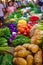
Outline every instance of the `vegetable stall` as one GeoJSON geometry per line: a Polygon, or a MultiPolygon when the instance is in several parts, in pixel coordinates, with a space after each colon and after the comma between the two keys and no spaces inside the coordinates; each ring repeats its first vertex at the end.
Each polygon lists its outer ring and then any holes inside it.
{"type": "Polygon", "coordinates": [[[0,29],[0,65],[43,65],[43,22],[42,17],[43,19],[43,13],[35,6],[34,8],[31,4],[32,3],[29,4],[27,5],[31,7],[27,8],[29,7],[26,8],[22,8],[24,9],[19,8],[18,7],[17,12],[13,12],[13,13],[6,17],[5,18],[4,27],[3,25],[0,29]],[[31,8],[33,7],[33,9],[31,8]]]}

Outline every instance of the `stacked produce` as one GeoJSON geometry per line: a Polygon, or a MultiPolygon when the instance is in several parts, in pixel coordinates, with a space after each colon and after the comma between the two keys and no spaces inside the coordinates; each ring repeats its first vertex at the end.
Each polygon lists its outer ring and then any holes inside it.
{"type": "Polygon", "coordinates": [[[40,19],[36,16],[31,16],[29,22],[28,23],[24,20],[19,20],[17,26],[18,34],[22,34],[26,36],[28,36],[31,28],[32,28],[33,25],[37,24],[37,21],[40,19]]]}
{"type": "Polygon", "coordinates": [[[37,45],[33,44],[23,44],[25,45],[15,47],[14,50],[15,50],[13,62],[15,65],[31,65],[35,64],[36,65],[42,65],[42,52],[40,48],[39,50],[39,47],[37,45]],[[39,58],[40,58],[40,59],[39,60],[39,58]]]}
{"type": "Polygon", "coordinates": [[[0,46],[7,46],[8,44],[7,43],[7,39],[3,37],[1,37],[0,40],[0,46]]]}
{"type": "Polygon", "coordinates": [[[26,36],[28,36],[29,30],[27,22],[24,20],[19,20],[17,25],[18,33],[18,34],[22,34],[26,36]]]}
{"type": "Polygon", "coordinates": [[[43,17],[41,17],[42,15],[41,11],[38,10],[37,7],[35,8],[36,7],[31,4],[29,4],[29,7],[31,7],[29,11],[28,12],[24,12],[24,10],[22,13],[22,9],[18,9],[18,11],[11,14],[6,18],[7,22],[3,23],[5,24],[4,27],[0,28],[0,65],[43,65],[43,23],[39,22],[42,20],[39,20],[43,17]],[[33,10],[32,8],[33,6],[33,10]]]}
{"type": "MultiPolygon", "coordinates": [[[[4,64],[5,63],[5,65],[6,65],[6,62],[9,64],[9,63],[11,63],[10,65],[16,64],[15,65],[33,65],[34,64],[34,65],[37,65],[38,64],[39,65],[39,64],[42,65],[42,56],[43,56],[42,50],[43,51],[43,23],[36,23],[36,19],[38,19],[38,18],[36,18],[34,19],[34,17],[33,16],[31,17],[29,22],[27,22],[25,20],[19,20],[17,24],[14,23],[10,23],[6,27],[0,29],[0,53],[1,53],[1,55],[3,55],[3,52],[5,55],[4,55],[3,57],[2,56],[0,58],[4,58],[4,56],[6,57],[6,52],[7,54],[14,54],[12,55],[15,58],[11,60],[9,59],[9,62],[8,61],[5,61],[5,62],[2,60],[2,64],[4,64]],[[35,22],[34,24],[33,22],[35,22]],[[18,46],[18,45],[20,45],[18,46]],[[4,51],[2,52],[2,51],[4,51]],[[39,58],[41,58],[39,59],[39,58]],[[33,17],[33,18],[32,18],[33,17]],[[32,23],[31,22],[32,22],[32,23]],[[31,23],[31,24],[30,23],[31,23]],[[10,46],[10,47],[9,47],[10,46]],[[38,59],[37,58],[38,58],[38,59]],[[11,62],[12,62],[12,63],[11,62]],[[37,63],[37,64],[36,63],[37,63]]],[[[0,60],[1,61],[1,60],[0,60]]]]}
{"type": "Polygon", "coordinates": [[[32,16],[31,15],[30,20],[29,24],[31,25],[34,25],[38,23],[36,22],[40,19],[39,18],[38,16],[32,16]]]}
{"type": "MultiPolygon", "coordinates": [[[[14,12],[8,16],[6,17],[5,15],[6,19],[4,20],[8,20],[4,22],[6,23],[11,22],[18,22],[18,20],[22,19],[28,21],[29,20],[29,16],[28,18],[27,13],[25,14],[24,15],[20,9],[18,12],[14,12]]],[[[28,15],[29,15],[29,14],[28,13],[28,15]]]]}
{"type": "Polygon", "coordinates": [[[5,37],[3,38],[9,39],[11,34],[10,35],[10,31],[8,27],[4,27],[6,28],[1,28],[0,31],[0,37],[5,37]]]}
{"type": "Polygon", "coordinates": [[[14,47],[18,45],[21,45],[26,43],[30,43],[30,39],[28,37],[21,35],[17,35],[13,41],[11,42],[14,47]]]}
{"type": "Polygon", "coordinates": [[[10,52],[8,53],[13,53],[13,58],[12,60],[12,56],[8,54],[4,56],[4,59],[2,60],[7,59],[1,63],[3,64],[4,63],[6,65],[8,62],[8,64],[11,63],[10,65],[14,64],[15,65],[34,65],[32,64],[37,65],[42,65],[42,50],[38,47],[40,46],[33,44],[28,44],[30,43],[22,45],[21,45],[14,47],[16,48],[12,47],[14,48],[10,47],[0,47],[0,51],[4,51],[2,52],[6,51],[7,53],[10,52]],[[13,52],[11,52],[12,49],[13,52]]]}
{"type": "Polygon", "coordinates": [[[37,24],[34,26],[33,27],[31,30],[32,34],[30,34],[31,38],[31,43],[40,45],[40,47],[41,45],[43,49],[43,23],[38,23],[40,24],[37,24]]]}
{"type": "Polygon", "coordinates": [[[22,5],[21,4],[22,8],[17,8],[17,10],[18,11],[14,12],[8,16],[5,16],[5,19],[8,20],[4,23],[14,21],[18,22],[18,20],[22,19],[28,21],[30,16],[34,16],[34,15],[40,18],[41,19],[43,14],[40,9],[39,9],[37,5],[36,5],[31,2],[29,2],[26,7],[22,6],[25,4],[22,5]]]}
{"type": "Polygon", "coordinates": [[[5,53],[7,54],[0,54],[0,65],[14,65],[12,64],[13,56],[11,54],[5,53]]]}

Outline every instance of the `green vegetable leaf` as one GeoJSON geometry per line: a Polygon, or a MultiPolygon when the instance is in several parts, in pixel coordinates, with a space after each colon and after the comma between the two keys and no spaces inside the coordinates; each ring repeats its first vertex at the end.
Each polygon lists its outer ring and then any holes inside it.
{"type": "Polygon", "coordinates": [[[3,59],[3,55],[1,53],[0,55],[0,65],[1,65],[3,59]]]}
{"type": "Polygon", "coordinates": [[[13,46],[21,45],[26,43],[30,43],[30,39],[28,37],[21,35],[17,35],[15,39],[11,42],[13,46]]]}
{"type": "Polygon", "coordinates": [[[5,37],[3,38],[9,39],[10,35],[11,35],[10,32],[9,28],[5,27],[7,28],[4,28],[0,29],[0,37],[5,37]]]}
{"type": "Polygon", "coordinates": [[[5,38],[1,37],[0,40],[0,47],[3,46],[7,46],[8,44],[7,45],[7,40],[5,38]]]}
{"type": "Polygon", "coordinates": [[[5,56],[3,58],[2,64],[0,65],[13,65],[12,60],[13,60],[13,56],[9,54],[5,54],[5,56]]]}

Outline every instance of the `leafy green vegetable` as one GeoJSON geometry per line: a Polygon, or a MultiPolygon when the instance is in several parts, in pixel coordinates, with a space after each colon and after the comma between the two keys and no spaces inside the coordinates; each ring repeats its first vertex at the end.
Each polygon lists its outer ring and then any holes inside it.
{"type": "Polygon", "coordinates": [[[12,61],[13,57],[13,56],[9,54],[5,54],[5,56],[3,58],[2,64],[0,65],[13,65],[12,61]]]}
{"type": "Polygon", "coordinates": [[[42,30],[43,32],[43,23],[39,23],[37,27],[37,29],[42,30]]]}
{"type": "Polygon", "coordinates": [[[9,52],[10,53],[11,51],[11,54],[13,50],[14,51],[13,49],[12,51],[13,47],[7,47],[9,46],[5,47],[0,47],[0,52],[3,51],[2,53],[5,52],[9,52]]]}
{"type": "Polygon", "coordinates": [[[28,5],[29,7],[34,8],[34,5],[30,2],[28,5]]]}
{"type": "Polygon", "coordinates": [[[5,27],[7,28],[4,28],[0,29],[0,37],[5,37],[3,38],[9,39],[10,35],[11,35],[10,32],[9,28],[5,27]]]}
{"type": "Polygon", "coordinates": [[[36,9],[34,10],[36,14],[39,13],[41,13],[41,10],[40,9],[36,9]]]}
{"type": "Polygon", "coordinates": [[[13,46],[21,45],[25,43],[30,43],[30,39],[28,37],[21,35],[17,35],[15,39],[11,42],[13,46]]]}
{"type": "Polygon", "coordinates": [[[1,65],[3,59],[3,55],[1,53],[0,55],[0,65],[1,65]]]}
{"type": "Polygon", "coordinates": [[[4,35],[3,30],[4,29],[0,29],[0,37],[4,35]]]}
{"type": "Polygon", "coordinates": [[[7,40],[5,38],[1,37],[0,40],[0,46],[7,46],[8,44],[7,45],[7,40]]]}
{"type": "Polygon", "coordinates": [[[22,13],[20,12],[13,12],[13,13],[9,15],[6,19],[7,20],[13,19],[12,18],[16,20],[17,19],[18,20],[22,15],[22,13]]]}
{"type": "Polygon", "coordinates": [[[13,65],[12,60],[13,60],[13,56],[10,54],[0,54],[0,65],[13,65]]]}

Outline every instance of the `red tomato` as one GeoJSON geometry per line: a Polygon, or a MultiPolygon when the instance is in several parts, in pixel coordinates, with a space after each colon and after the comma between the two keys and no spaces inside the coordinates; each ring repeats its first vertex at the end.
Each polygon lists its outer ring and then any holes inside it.
{"type": "Polygon", "coordinates": [[[22,27],[20,31],[22,33],[24,33],[24,29],[22,27]]]}
{"type": "Polygon", "coordinates": [[[28,26],[27,26],[23,29],[27,30],[28,26]]]}
{"type": "Polygon", "coordinates": [[[27,33],[24,32],[24,35],[27,36],[27,33]]]}
{"type": "Polygon", "coordinates": [[[19,31],[17,34],[21,34],[19,31]]]}
{"type": "Polygon", "coordinates": [[[28,23],[28,28],[31,29],[33,27],[29,24],[28,23]]]}
{"type": "Polygon", "coordinates": [[[26,36],[27,36],[27,34],[26,29],[23,34],[26,36]]]}
{"type": "Polygon", "coordinates": [[[18,27],[18,31],[22,30],[21,29],[21,27],[18,27]]]}
{"type": "Polygon", "coordinates": [[[28,27],[26,31],[28,33],[30,30],[28,27]]]}

